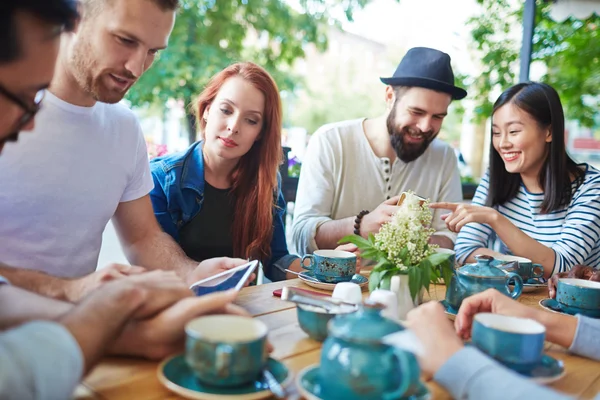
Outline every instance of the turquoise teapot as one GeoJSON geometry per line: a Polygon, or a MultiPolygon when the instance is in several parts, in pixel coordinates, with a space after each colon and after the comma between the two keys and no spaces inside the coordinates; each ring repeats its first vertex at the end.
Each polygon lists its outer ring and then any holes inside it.
{"type": "Polygon", "coordinates": [[[321,355],[321,364],[319,370],[319,378],[321,389],[321,396],[323,400],[343,399],[348,400],[364,400],[368,399],[397,400],[416,391],[419,385],[420,368],[413,354],[382,343],[383,336],[405,329],[401,325],[382,316],[381,312],[384,307],[378,303],[367,301],[355,313],[338,315],[328,323],[328,336],[323,345],[321,355]]]}
{"type": "Polygon", "coordinates": [[[448,288],[447,288],[445,300],[455,313],[458,310],[464,299],[474,294],[493,288],[506,295],[516,300],[521,294],[523,286],[522,278],[516,273],[510,272],[494,266],[494,258],[486,255],[475,255],[476,264],[468,264],[455,270],[448,288]],[[514,287],[513,291],[508,285],[512,283],[514,287]]]}

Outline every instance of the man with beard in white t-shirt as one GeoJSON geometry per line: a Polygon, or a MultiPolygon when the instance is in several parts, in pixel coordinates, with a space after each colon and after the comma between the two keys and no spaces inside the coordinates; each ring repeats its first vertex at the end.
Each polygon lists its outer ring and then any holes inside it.
{"type": "Polygon", "coordinates": [[[112,219],[129,262],[147,269],[172,269],[189,283],[241,264],[245,260],[225,258],[206,260],[199,264],[186,257],[181,249],[157,224],[149,197],[153,182],[150,174],[145,143],[139,123],[131,110],[118,103],[130,88],[152,64],[158,52],[166,47],[174,23],[178,0],[81,0],[80,5],[82,16],[73,32],[63,34],[55,76],[45,97],[32,134],[22,135],[19,142],[5,146],[0,162],[0,169],[11,172],[0,176],[0,251],[3,263],[19,268],[0,267],[0,273],[14,285],[54,298],[75,301],[105,281],[142,271],[139,267],[112,265],[95,272],[105,226],[112,219]]]}
{"type": "MultiPolygon", "coordinates": [[[[462,191],[456,157],[451,147],[436,139],[451,101],[464,98],[467,91],[454,86],[454,77],[448,54],[435,49],[419,47],[409,50],[391,78],[380,78],[387,86],[385,91],[386,113],[377,118],[346,121],[323,126],[311,138],[303,160],[294,212],[293,241],[299,254],[309,253],[319,249],[334,249],[341,238],[354,233],[367,237],[371,233],[375,234],[397,212],[398,194],[410,190],[434,202],[449,198],[454,202],[462,201],[462,191]]],[[[432,226],[436,231],[429,242],[447,248],[453,248],[455,235],[447,229],[439,210],[434,213],[432,226]]]]}

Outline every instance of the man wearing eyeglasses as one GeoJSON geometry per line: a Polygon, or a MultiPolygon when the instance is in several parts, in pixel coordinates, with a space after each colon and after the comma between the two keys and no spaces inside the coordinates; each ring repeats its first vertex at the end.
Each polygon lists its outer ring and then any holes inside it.
{"type": "MultiPolygon", "coordinates": [[[[182,349],[185,324],[194,317],[209,313],[245,313],[231,304],[236,293],[224,292],[195,298],[184,283],[172,272],[154,271],[108,282],[75,305],[40,296],[10,285],[4,278],[0,276],[0,400],[67,399],[83,375],[93,367],[105,352],[159,359],[182,349]]],[[[18,133],[32,129],[35,115],[44,92],[52,78],[59,47],[59,36],[62,31],[71,29],[77,17],[76,0],[1,0],[0,5],[0,150],[7,141],[15,141],[18,133]]],[[[11,174],[10,170],[2,169],[0,175],[11,174]]]]}
{"type": "Polygon", "coordinates": [[[111,218],[130,262],[150,270],[163,269],[173,270],[190,283],[242,264],[245,260],[225,258],[206,260],[199,264],[188,258],[181,249],[157,224],[149,197],[153,184],[149,169],[146,146],[139,122],[130,109],[118,103],[132,86],[152,64],[158,52],[166,47],[174,22],[179,0],[80,0],[81,18],[73,31],[63,34],[54,80],[46,93],[34,127],[29,122],[41,103],[35,87],[29,93],[20,93],[5,82],[1,94],[4,101],[11,101],[20,115],[8,134],[8,139],[15,139],[19,130],[35,129],[32,135],[22,135],[17,144],[5,146],[0,162],[0,170],[9,170],[11,174],[0,174],[0,252],[3,262],[16,268],[0,267],[0,273],[16,285],[44,295],[74,302],[106,281],[141,272],[138,267],[112,265],[95,271],[105,226],[111,218]]]}
{"type": "MultiPolygon", "coordinates": [[[[0,76],[12,77],[0,82],[0,146],[0,154],[6,142],[11,141],[16,141],[20,131],[27,131],[33,129],[33,119],[39,108],[46,89],[49,85],[54,71],[54,60],[58,51],[59,37],[65,27],[58,25],[45,26],[39,24],[31,14],[20,15],[19,26],[13,26],[7,21],[2,21],[9,16],[11,2],[0,4],[0,13],[4,19],[0,19],[0,33],[7,37],[9,30],[32,28],[28,30],[28,34],[22,36],[22,43],[15,43],[7,42],[0,46],[0,76]],[[26,48],[37,56],[29,57],[22,54],[26,48]],[[26,79],[33,77],[37,79],[26,79]]],[[[53,9],[49,4],[48,9],[53,9]]]]}

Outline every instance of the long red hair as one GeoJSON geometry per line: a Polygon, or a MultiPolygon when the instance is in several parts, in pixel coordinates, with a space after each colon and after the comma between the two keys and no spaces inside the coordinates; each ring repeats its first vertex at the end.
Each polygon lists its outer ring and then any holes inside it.
{"type": "Polygon", "coordinates": [[[234,76],[242,77],[263,93],[265,98],[263,123],[260,138],[240,160],[233,173],[232,193],[235,197],[235,209],[232,230],[234,256],[238,257],[264,260],[270,257],[270,245],[273,233],[273,208],[276,204],[277,196],[277,172],[282,159],[281,135],[282,123],[282,110],[281,101],[276,83],[266,70],[250,61],[231,65],[213,76],[194,104],[198,125],[203,134],[207,123],[202,117],[206,109],[211,105],[225,81],[234,76]]]}

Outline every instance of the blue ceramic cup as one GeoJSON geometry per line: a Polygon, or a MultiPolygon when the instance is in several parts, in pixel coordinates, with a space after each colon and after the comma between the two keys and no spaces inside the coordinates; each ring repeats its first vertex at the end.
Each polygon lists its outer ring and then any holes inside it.
{"type": "Polygon", "coordinates": [[[309,335],[310,338],[321,342],[325,340],[328,334],[327,327],[328,322],[337,315],[351,313],[356,311],[358,307],[347,306],[341,305],[338,310],[333,310],[328,312],[318,307],[314,307],[305,305],[297,305],[297,315],[299,324],[302,330],[309,335]]]}
{"type": "Polygon", "coordinates": [[[185,356],[186,362],[200,381],[204,384],[221,387],[229,387],[247,384],[255,380],[267,363],[268,355],[266,344],[268,330],[265,324],[258,320],[252,318],[232,315],[215,315],[197,318],[189,322],[185,327],[186,337],[186,351],[185,356]]]}
{"type": "Polygon", "coordinates": [[[322,282],[333,283],[345,282],[350,281],[356,272],[356,255],[350,252],[337,250],[317,250],[311,255],[305,255],[302,259],[302,267],[313,272],[316,278],[322,282]],[[309,260],[310,264],[306,265],[304,260],[309,260]]]}
{"type": "Polygon", "coordinates": [[[523,280],[524,284],[528,280],[533,278],[535,279],[543,277],[544,271],[544,267],[540,264],[534,263],[530,260],[526,258],[516,256],[508,255],[504,255],[496,258],[494,262],[498,264],[515,261],[518,263],[518,270],[510,271],[508,272],[514,272],[519,274],[523,280]]]}
{"type": "Polygon", "coordinates": [[[558,280],[556,298],[558,302],[567,306],[585,310],[600,310],[600,282],[580,279],[564,278],[558,280]]]}
{"type": "Polygon", "coordinates": [[[545,327],[541,324],[534,320],[489,313],[480,313],[475,315],[472,326],[472,343],[482,351],[499,362],[516,371],[525,372],[534,368],[542,360],[545,336],[545,327]]]}

